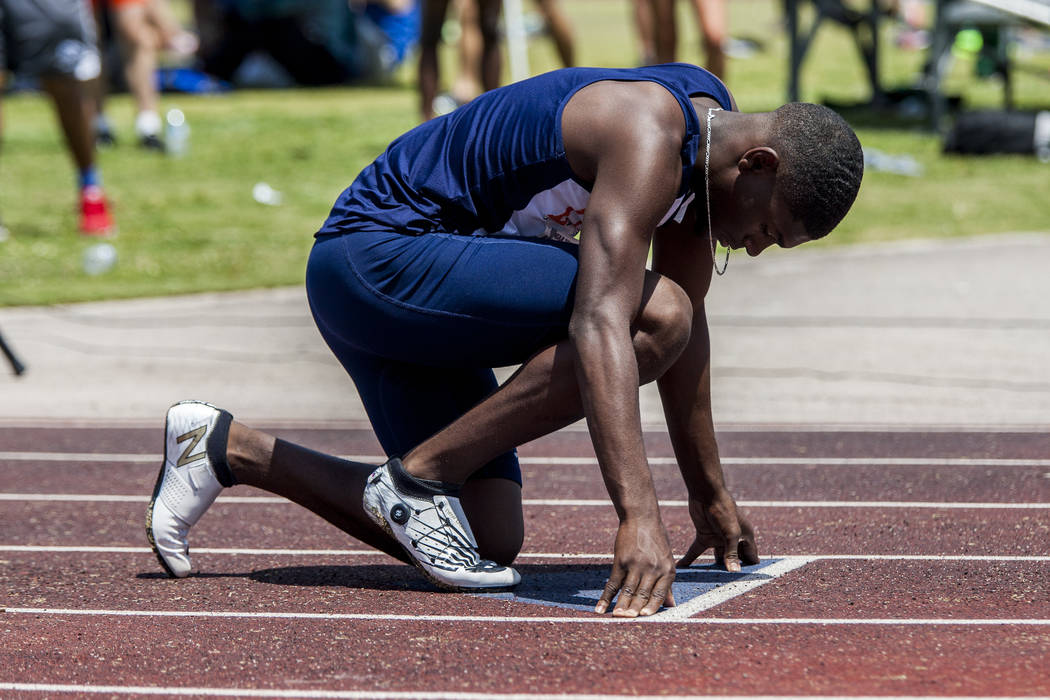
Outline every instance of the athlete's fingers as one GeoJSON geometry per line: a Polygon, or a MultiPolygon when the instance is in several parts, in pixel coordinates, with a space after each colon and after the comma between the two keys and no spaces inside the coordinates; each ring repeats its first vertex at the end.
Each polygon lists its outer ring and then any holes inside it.
{"type": "Polygon", "coordinates": [[[660,578],[652,575],[647,575],[641,580],[637,589],[631,601],[627,612],[632,616],[636,616],[642,613],[643,608],[647,607],[651,600],[653,592],[660,578]]]}
{"type": "Polygon", "coordinates": [[[671,587],[675,575],[671,574],[658,579],[651,590],[648,601],[640,611],[640,615],[645,616],[651,615],[659,611],[662,605],[666,605],[674,608],[675,603],[671,587]]]}
{"type": "Polygon", "coordinates": [[[698,536],[690,546],[685,555],[680,558],[676,564],[676,568],[686,568],[692,564],[708,547],[705,543],[702,543],[698,536]]]}
{"type": "Polygon", "coordinates": [[[612,614],[618,617],[637,617],[637,611],[630,608],[636,593],[639,589],[640,579],[640,575],[635,572],[629,571],[623,583],[612,614]]]}
{"type": "Polygon", "coordinates": [[[752,537],[744,536],[739,543],[738,549],[742,563],[747,566],[758,564],[760,560],[756,544],[752,537]]]}
{"type": "Polygon", "coordinates": [[[595,612],[601,614],[606,612],[614,599],[621,588],[624,575],[623,571],[618,564],[614,563],[610,576],[605,585],[602,593],[595,607],[595,612]]]}

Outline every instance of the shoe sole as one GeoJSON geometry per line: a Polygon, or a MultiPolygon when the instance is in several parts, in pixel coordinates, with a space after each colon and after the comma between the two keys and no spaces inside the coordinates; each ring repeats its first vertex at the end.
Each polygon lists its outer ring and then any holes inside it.
{"type": "Polygon", "coordinates": [[[437,578],[420,563],[409,549],[403,545],[395,535],[385,516],[377,509],[369,505],[365,506],[375,521],[405,553],[410,563],[423,574],[426,579],[436,586],[449,592],[466,593],[474,593],[480,591],[493,592],[512,591],[517,585],[488,587],[467,587],[450,584],[437,578]]]}
{"type": "Polygon", "coordinates": [[[155,503],[160,494],[161,489],[166,470],[165,469],[167,461],[167,437],[169,425],[167,415],[165,421],[163,459],[151,498],[146,513],[146,534],[152,550],[161,565],[170,578],[178,578],[174,572],[169,566],[161,554],[156,544],[152,530],[152,519],[155,503]]]}

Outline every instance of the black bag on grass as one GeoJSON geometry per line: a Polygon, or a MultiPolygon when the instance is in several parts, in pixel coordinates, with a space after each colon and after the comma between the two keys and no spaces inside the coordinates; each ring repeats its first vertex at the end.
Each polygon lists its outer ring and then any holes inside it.
{"type": "Polygon", "coordinates": [[[981,110],[961,113],[945,138],[944,152],[969,155],[992,154],[1016,154],[1037,155],[1044,160],[1050,159],[1050,112],[1032,112],[981,110]]]}

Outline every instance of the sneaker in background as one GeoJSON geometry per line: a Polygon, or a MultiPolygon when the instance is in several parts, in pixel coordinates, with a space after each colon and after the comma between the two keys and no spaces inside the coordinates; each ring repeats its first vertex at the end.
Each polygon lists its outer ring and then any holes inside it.
{"type": "Polygon", "coordinates": [[[90,185],[81,189],[79,207],[79,228],[82,234],[92,236],[107,236],[113,234],[114,224],[105,196],[101,188],[95,185],[90,185]]]}

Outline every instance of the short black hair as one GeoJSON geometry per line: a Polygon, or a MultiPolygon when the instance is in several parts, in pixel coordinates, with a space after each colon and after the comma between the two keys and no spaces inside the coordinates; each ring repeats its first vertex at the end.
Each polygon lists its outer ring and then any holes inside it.
{"type": "Polygon", "coordinates": [[[770,140],[780,157],[776,186],[792,214],[801,221],[811,239],[822,238],[835,228],[851,207],[858,193],[864,169],[862,148],[856,134],[845,120],[830,108],[820,105],[796,102],[787,104],[775,110],[770,140]]]}

